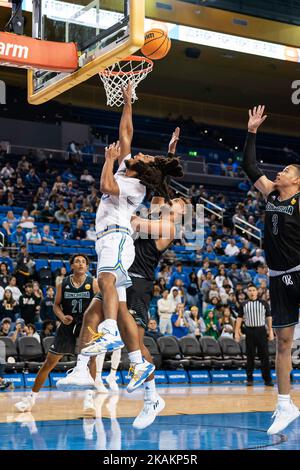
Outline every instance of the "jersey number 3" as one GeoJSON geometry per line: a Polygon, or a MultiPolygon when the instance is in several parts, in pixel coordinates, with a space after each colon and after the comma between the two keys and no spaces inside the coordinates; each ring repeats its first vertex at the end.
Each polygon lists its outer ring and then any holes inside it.
{"type": "Polygon", "coordinates": [[[278,235],[278,216],[277,214],[273,214],[272,219],[272,223],[273,225],[272,230],[274,235],[278,235]]]}

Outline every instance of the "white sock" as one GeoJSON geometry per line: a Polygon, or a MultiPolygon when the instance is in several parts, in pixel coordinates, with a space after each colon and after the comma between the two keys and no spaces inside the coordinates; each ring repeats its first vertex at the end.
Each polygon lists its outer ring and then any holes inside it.
{"type": "Polygon", "coordinates": [[[114,350],[111,357],[111,370],[110,374],[114,373],[114,377],[116,374],[116,372],[119,366],[120,361],[121,357],[121,349],[117,349],[119,350],[114,350]]]}
{"type": "Polygon", "coordinates": [[[85,356],[81,354],[79,354],[77,358],[77,362],[76,366],[81,372],[84,369],[86,369],[90,358],[89,356],[85,356]]]}
{"type": "Polygon", "coordinates": [[[31,391],[30,396],[34,401],[35,401],[38,395],[38,392],[35,392],[31,391]]]}
{"type": "Polygon", "coordinates": [[[155,380],[153,379],[147,382],[144,382],[143,387],[144,385],[144,399],[147,400],[147,399],[154,400],[157,394],[156,391],[155,380]]]}
{"type": "Polygon", "coordinates": [[[102,330],[104,328],[106,329],[110,331],[108,332],[114,332],[118,331],[117,323],[116,320],[110,319],[108,319],[106,320],[100,324],[102,330]]]}
{"type": "Polygon", "coordinates": [[[96,356],[96,380],[102,382],[102,375],[103,365],[105,357],[105,353],[103,353],[96,356]]]}
{"type": "Polygon", "coordinates": [[[278,405],[280,405],[282,407],[286,407],[290,406],[291,402],[291,398],[289,394],[287,395],[280,395],[279,393],[278,398],[278,405]]]}
{"type": "Polygon", "coordinates": [[[138,363],[142,363],[143,361],[141,351],[142,350],[138,350],[133,352],[128,353],[129,358],[130,362],[134,364],[138,363]]]}
{"type": "Polygon", "coordinates": [[[93,390],[86,390],[85,393],[85,397],[93,397],[95,395],[95,391],[93,390]]]}

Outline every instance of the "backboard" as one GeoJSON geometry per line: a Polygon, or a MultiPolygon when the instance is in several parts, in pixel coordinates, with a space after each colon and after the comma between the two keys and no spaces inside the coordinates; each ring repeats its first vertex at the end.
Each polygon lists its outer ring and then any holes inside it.
{"type": "Polygon", "coordinates": [[[133,54],[143,46],[144,37],[145,0],[94,0],[88,4],[89,0],[78,0],[79,4],[55,0],[33,0],[32,22],[32,34],[34,38],[65,43],[76,43],[78,54],[78,68],[70,73],[57,72],[41,70],[28,70],[28,101],[32,104],[41,104],[53,98],[88,79],[113,64],[133,54]]]}

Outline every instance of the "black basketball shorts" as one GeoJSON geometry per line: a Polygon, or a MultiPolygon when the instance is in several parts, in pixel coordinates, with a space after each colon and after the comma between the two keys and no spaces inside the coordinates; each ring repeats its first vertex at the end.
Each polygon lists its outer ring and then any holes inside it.
{"type": "Polygon", "coordinates": [[[49,352],[53,354],[61,355],[68,354],[75,354],[76,341],[79,336],[81,328],[82,323],[73,323],[69,325],[64,325],[62,322],[57,330],[54,342],[52,346],[50,347],[49,352]]]}
{"type": "Polygon", "coordinates": [[[132,285],[126,290],[127,300],[127,305],[129,310],[133,316],[137,324],[145,329],[146,329],[148,323],[149,315],[148,316],[149,307],[152,295],[153,285],[153,281],[143,278],[131,277],[132,285]]]}
{"type": "Polygon", "coordinates": [[[283,275],[272,277],[270,277],[270,297],[273,328],[280,328],[295,325],[299,322],[300,290],[300,272],[298,271],[293,273],[287,273],[283,275]]]}

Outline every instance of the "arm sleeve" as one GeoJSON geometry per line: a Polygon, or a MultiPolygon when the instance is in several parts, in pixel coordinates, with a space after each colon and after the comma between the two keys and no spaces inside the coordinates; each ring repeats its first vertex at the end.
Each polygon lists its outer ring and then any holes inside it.
{"type": "Polygon", "coordinates": [[[263,175],[262,171],[258,168],[256,158],[256,134],[248,132],[244,148],[243,155],[242,167],[248,177],[253,184],[263,175]]]}

